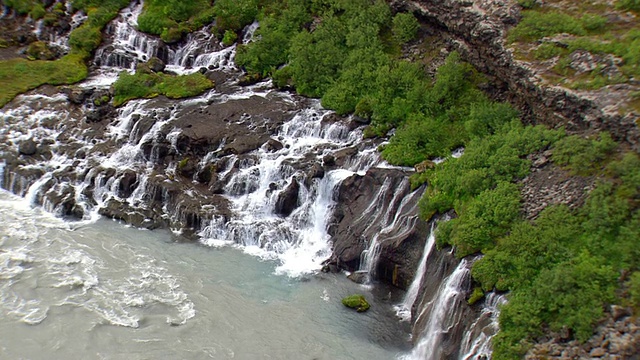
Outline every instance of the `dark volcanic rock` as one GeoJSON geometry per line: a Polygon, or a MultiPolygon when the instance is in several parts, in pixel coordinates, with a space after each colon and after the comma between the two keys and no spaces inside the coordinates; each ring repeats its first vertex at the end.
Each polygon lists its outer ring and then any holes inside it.
{"type": "Polygon", "coordinates": [[[298,203],[298,195],[300,190],[300,186],[297,180],[293,178],[293,180],[279,195],[275,205],[275,212],[280,215],[287,216],[291,214],[299,204],[298,203]]]}
{"type": "Polygon", "coordinates": [[[36,154],[37,150],[37,145],[34,140],[30,138],[19,143],[19,152],[20,154],[30,156],[36,154]]]}
{"type": "Polygon", "coordinates": [[[350,271],[356,271],[360,266],[361,254],[375,238],[381,245],[381,253],[377,268],[374,271],[374,277],[403,288],[407,288],[414,276],[429,230],[427,223],[418,219],[417,203],[424,189],[411,191],[408,180],[408,174],[402,170],[373,168],[363,176],[355,175],[344,180],[338,190],[337,206],[329,228],[334,244],[334,250],[331,262],[350,271]]]}

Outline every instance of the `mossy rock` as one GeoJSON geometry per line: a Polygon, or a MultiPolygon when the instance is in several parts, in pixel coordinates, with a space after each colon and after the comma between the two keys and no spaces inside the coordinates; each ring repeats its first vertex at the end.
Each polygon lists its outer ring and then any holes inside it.
{"type": "Polygon", "coordinates": [[[357,310],[357,312],[363,312],[367,311],[370,307],[370,304],[368,303],[363,295],[352,295],[344,298],[342,300],[343,305],[357,310]]]}

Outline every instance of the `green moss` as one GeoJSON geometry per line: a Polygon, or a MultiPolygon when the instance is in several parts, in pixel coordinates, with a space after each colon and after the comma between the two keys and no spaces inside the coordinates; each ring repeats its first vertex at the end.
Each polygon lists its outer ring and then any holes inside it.
{"type": "Polygon", "coordinates": [[[363,312],[367,311],[370,307],[370,304],[368,303],[363,295],[353,295],[343,298],[342,301],[343,305],[347,306],[347,307],[356,309],[358,313],[359,312],[363,312]]]}
{"type": "Polygon", "coordinates": [[[484,292],[481,287],[475,287],[467,302],[469,305],[473,305],[477,302],[484,298],[484,292]]]}

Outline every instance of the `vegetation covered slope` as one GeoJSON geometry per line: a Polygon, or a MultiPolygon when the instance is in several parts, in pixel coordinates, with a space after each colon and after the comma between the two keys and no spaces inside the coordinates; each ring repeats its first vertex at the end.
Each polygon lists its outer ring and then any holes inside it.
{"type": "MultiPolygon", "coordinates": [[[[86,78],[88,74],[87,64],[102,41],[102,29],[118,15],[119,11],[130,4],[130,0],[71,0],[73,11],[83,11],[87,16],[86,22],[71,32],[69,39],[70,52],[58,60],[41,60],[16,58],[0,62],[0,108],[17,95],[45,84],[56,85],[66,85],[78,82],[86,78]]],[[[189,2],[175,1],[146,1],[145,10],[141,16],[140,28],[153,34],[163,35],[164,40],[175,41],[181,38],[184,33],[200,28],[213,20],[213,11],[210,1],[189,2]]],[[[164,74],[155,74],[153,80],[147,84],[154,84],[141,91],[143,82],[137,80],[149,80],[147,76],[139,75],[135,77],[137,85],[134,90],[131,79],[124,76],[119,85],[121,96],[115,96],[121,102],[137,97],[146,97],[162,94],[172,97],[182,97],[196,95],[207,89],[212,87],[212,83],[199,73],[183,77],[164,74]]],[[[27,15],[34,19],[44,18],[45,24],[53,25],[58,17],[65,13],[60,2],[45,10],[42,0],[9,0],[4,3],[19,15],[27,15]]]]}
{"type": "MultiPolygon", "coordinates": [[[[397,130],[381,153],[391,163],[411,166],[437,156],[447,156],[454,147],[465,146],[465,154],[459,159],[452,158],[413,177],[415,186],[426,181],[429,185],[421,204],[423,219],[454,209],[459,217],[440,226],[438,241],[441,246],[452,245],[460,257],[481,252],[486,256],[474,266],[473,276],[483,290],[511,291],[501,316],[501,330],[494,342],[496,359],[520,358],[544,331],[567,329],[579,340],[587,340],[608,303],[640,305],[635,300],[640,267],[637,251],[640,244],[638,202],[640,194],[640,160],[637,154],[616,143],[605,133],[588,138],[577,135],[568,136],[562,131],[522,125],[509,104],[492,102],[477,87],[485,80],[455,54],[451,54],[433,79],[426,76],[422,65],[401,60],[398,51],[403,42],[409,40],[414,26],[407,14],[392,14],[383,2],[329,0],[308,2],[289,0],[264,8],[260,15],[259,40],[239,49],[237,63],[256,76],[272,76],[278,85],[294,87],[300,94],[322,98],[323,105],[343,114],[352,113],[371,120],[369,135],[382,134],[393,127],[397,130]],[[535,221],[525,220],[520,211],[522,201],[519,181],[530,173],[531,161],[527,156],[547,150],[553,152],[552,161],[572,176],[596,177],[598,185],[583,206],[572,209],[562,205],[548,207],[535,221]]],[[[552,32],[572,32],[588,36],[603,30],[602,18],[588,14],[572,22],[563,15],[543,22],[567,28],[548,30],[552,32]]],[[[546,36],[525,31],[531,15],[525,15],[523,22],[511,35],[513,42],[546,36]]],[[[626,49],[628,61],[623,75],[630,77],[636,72],[631,47],[626,49]]],[[[634,43],[632,30],[621,37],[619,41],[634,43]]]]}
{"type": "MultiPolygon", "coordinates": [[[[537,68],[544,79],[549,83],[583,91],[596,90],[612,84],[623,84],[633,87],[640,75],[640,4],[637,0],[618,0],[613,7],[610,1],[598,0],[583,2],[572,2],[557,0],[538,2],[530,0],[518,0],[524,7],[522,20],[509,34],[508,39],[518,58],[529,62],[537,68]]],[[[636,86],[628,102],[628,110],[640,111],[640,89],[636,86]]]]}

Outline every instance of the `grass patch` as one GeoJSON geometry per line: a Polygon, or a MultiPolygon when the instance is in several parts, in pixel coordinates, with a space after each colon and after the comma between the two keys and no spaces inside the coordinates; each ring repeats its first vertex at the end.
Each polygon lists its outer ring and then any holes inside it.
{"type": "MultiPolygon", "coordinates": [[[[102,41],[101,30],[109,22],[116,17],[119,11],[129,4],[129,0],[74,0],[73,4],[74,8],[85,11],[88,16],[86,22],[71,33],[69,42],[71,49],[68,55],[54,61],[15,59],[0,62],[0,107],[3,106],[17,95],[45,84],[56,85],[63,85],[75,83],[85,79],[88,74],[86,63],[90,58],[92,54],[102,41]]],[[[33,1],[12,1],[6,5],[12,6],[18,11],[30,11],[40,3],[33,1]]]]}
{"type": "Polygon", "coordinates": [[[58,60],[52,61],[36,60],[32,61],[24,59],[13,59],[5,61],[0,61],[0,103],[0,107],[4,105],[18,95],[28,90],[33,89],[45,84],[56,85],[71,84],[83,80],[88,75],[86,66],[83,57],[76,55],[68,55],[58,60]]]}
{"type": "Polygon", "coordinates": [[[114,89],[113,106],[120,106],[132,99],[145,98],[151,98],[162,95],[175,99],[196,96],[213,87],[215,85],[201,73],[195,73],[187,75],[178,76],[161,73],[156,73],[138,70],[135,74],[130,74],[125,71],[120,74],[117,81],[113,85],[114,89]]]}
{"type": "MultiPolygon", "coordinates": [[[[601,15],[603,4],[599,2],[583,3],[564,9],[549,5],[533,7],[523,12],[523,20],[508,34],[508,40],[513,43],[530,43],[546,37],[563,33],[570,34],[570,38],[561,39],[562,45],[545,42],[529,51],[519,51],[522,58],[529,60],[547,60],[559,56],[558,63],[547,78],[560,85],[575,89],[594,90],[613,84],[627,83],[630,79],[640,77],[640,31],[636,19],[631,24],[626,21],[611,22],[601,15]],[[584,73],[579,73],[572,69],[570,55],[577,50],[589,52],[599,59],[603,66],[584,73]],[[621,63],[610,64],[611,60],[606,58],[612,56],[622,59],[621,63]],[[607,66],[616,66],[619,71],[602,72],[607,66]]],[[[623,9],[622,2],[632,3],[637,0],[619,1],[618,9],[623,9]]]]}

